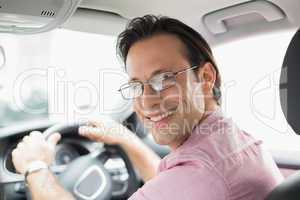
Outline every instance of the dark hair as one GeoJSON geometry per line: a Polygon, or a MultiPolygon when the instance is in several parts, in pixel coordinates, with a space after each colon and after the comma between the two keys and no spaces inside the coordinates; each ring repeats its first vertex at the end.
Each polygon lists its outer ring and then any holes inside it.
{"type": "Polygon", "coordinates": [[[187,58],[192,66],[197,65],[199,66],[203,61],[212,63],[216,71],[216,79],[213,91],[214,97],[218,104],[221,104],[221,80],[220,76],[219,71],[213,57],[212,51],[208,44],[202,36],[196,31],[179,20],[163,16],[145,15],[145,16],[132,19],[128,24],[125,30],[118,36],[117,45],[117,53],[125,64],[130,47],[137,42],[159,34],[171,34],[176,36],[182,41],[185,46],[187,53],[187,58]]]}

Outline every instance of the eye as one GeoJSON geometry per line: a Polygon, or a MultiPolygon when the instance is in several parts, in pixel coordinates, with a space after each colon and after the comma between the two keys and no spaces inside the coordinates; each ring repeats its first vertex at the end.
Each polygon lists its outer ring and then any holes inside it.
{"type": "Polygon", "coordinates": [[[160,91],[164,89],[166,89],[172,86],[176,83],[175,78],[172,72],[169,72],[165,73],[159,74],[155,76],[151,79],[152,86],[156,91],[160,91]]]}
{"type": "Polygon", "coordinates": [[[163,77],[165,78],[162,80],[162,88],[163,88],[165,89],[170,87],[176,84],[176,82],[175,78],[173,74],[167,74],[163,77]]]}
{"type": "Polygon", "coordinates": [[[143,87],[141,83],[139,82],[130,82],[130,83],[123,85],[120,89],[120,90],[122,94],[125,99],[131,99],[136,98],[142,94],[143,87]]]}
{"type": "Polygon", "coordinates": [[[163,79],[167,79],[173,77],[173,73],[167,73],[163,74],[162,80],[163,79]]]}
{"type": "Polygon", "coordinates": [[[132,89],[132,90],[137,91],[141,89],[141,84],[137,83],[131,85],[132,89]]]}
{"type": "Polygon", "coordinates": [[[152,77],[151,80],[152,81],[164,81],[162,80],[167,79],[173,76],[173,73],[171,72],[166,72],[164,73],[158,74],[152,77]]]}

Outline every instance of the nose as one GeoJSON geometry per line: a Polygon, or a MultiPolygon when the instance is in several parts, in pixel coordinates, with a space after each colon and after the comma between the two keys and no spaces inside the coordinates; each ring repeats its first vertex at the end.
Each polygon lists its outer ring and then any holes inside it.
{"type": "Polygon", "coordinates": [[[144,87],[144,91],[142,96],[137,99],[137,102],[136,102],[139,109],[143,110],[143,112],[145,112],[153,110],[156,108],[159,108],[161,99],[160,94],[153,89],[150,85],[145,84],[144,87]]]}

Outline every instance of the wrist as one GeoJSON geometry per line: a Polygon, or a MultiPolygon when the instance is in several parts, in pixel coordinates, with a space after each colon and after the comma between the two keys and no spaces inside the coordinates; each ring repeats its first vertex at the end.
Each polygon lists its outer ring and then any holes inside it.
{"type": "Polygon", "coordinates": [[[49,169],[42,169],[40,170],[35,172],[28,175],[25,182],[27,183],[25,184],[29,186],[32,185],[34,183],[38,183],[42,181],[40,180],[46,180],[49,173],[50,172],[49,169]]]}
{"type": "Polygon", "coordinates": [[[140,139],[133,133],[129,133],[129,134],[122,138],[119,143],[118,145],[126,149],[128,148],[132,148],[132,147],[137,145],[140,141],[140,139]]]}
{"type": "Polygon", "coordinates": [[[24,175],[25,177],[25,181],[27,184],[28,179],[31,175],[35,174],[41,171],[48,170],[49,168],[48,164],[46,162],[40,161],[36,160],[38,161],[33,161],[26,167],[24,175]]]}
{"type": "Polygon", "coordinates": [[[126,127],[122,125],[121,124],[119,129],[117,129],[118,132],[116,134],[117,138],[116,136],[117,141],[116,139],[116,144],[120,146],[127,145],[131,140],[136,139],[133,137],[136,137],[134,133],[133,133],[126,127]]]}

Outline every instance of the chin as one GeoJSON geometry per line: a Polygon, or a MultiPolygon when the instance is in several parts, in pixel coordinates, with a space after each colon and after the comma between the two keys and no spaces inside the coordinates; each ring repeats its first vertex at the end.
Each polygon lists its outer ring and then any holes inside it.
{"type": "Polygon", "coordinates": [[[177,137],[176,136],[176,135],[168,133],[162,132],[156,130],[152,130],[152,135],[156,143],[160,145],[169,145],[175,141],[177,137]]]}

